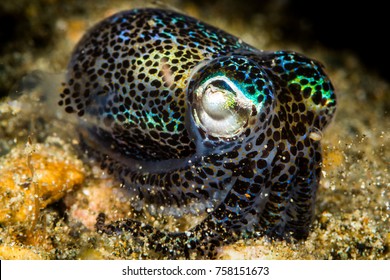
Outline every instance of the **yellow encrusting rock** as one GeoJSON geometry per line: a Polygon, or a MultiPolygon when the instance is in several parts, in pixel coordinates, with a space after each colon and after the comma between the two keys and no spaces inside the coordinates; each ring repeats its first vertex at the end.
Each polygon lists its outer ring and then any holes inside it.
{"type": "Polygon", "coordinates": [[[5,225],[17,225],[26,228],[33,227],[37,220],[40,210],[62,198],[67,193],[75,187],[83,182],[85,177],[81,161],[74,159],[70,160],[63,150],[54,146],[34,145],[34,149],[27,151],[21,146],[17,146],[10,152],[5,157],[1,158],[0,181],[0,224],[5,225]]]}
{"type": "Polygon", "coordinates": [[[0,259],[15,260],[40,260],[45,259],[45,258],[29,249],[27,249],[15,244],[15,245],[12,246],[8,245],[0,245],[0,259]]]}

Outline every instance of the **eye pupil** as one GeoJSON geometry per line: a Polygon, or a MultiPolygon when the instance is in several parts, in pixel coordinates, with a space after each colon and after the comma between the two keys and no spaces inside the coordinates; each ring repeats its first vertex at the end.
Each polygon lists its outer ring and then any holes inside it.
{"type": "Polygon", "coordinates": [[[225,82],[227,81],[221,80],[215,80],[210,83],[210,85],[211,85],[218,88],[228,91],[233,93],[235,91],[225,82]]]}

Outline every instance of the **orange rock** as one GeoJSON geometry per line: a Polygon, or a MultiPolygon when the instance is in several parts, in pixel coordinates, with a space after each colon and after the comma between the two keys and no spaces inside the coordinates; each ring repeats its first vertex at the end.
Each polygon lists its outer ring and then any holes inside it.
{"type": "Polygon", "coordinates": [[[81,162],[77,159],[69,160],[63,151],[58,148],[35,145],[35,151],[27,153],[22,147],[17,147],[2,159],[0,163],[0,223],[5,225],[18,224],[22,226],[32,226],[36,221],[40,210],[44,208],[48,205],[62,198],[65,194],[84,181],[84,174],[81,162]]]}
{"type": "Polygon", "coordinates": [[[13,260],[39,260],[46,259],[40,255],[32,250],[27,248],[24,248],[18,245],[14,244],[15,245],[0,245],[0,259],[13,260]]]}

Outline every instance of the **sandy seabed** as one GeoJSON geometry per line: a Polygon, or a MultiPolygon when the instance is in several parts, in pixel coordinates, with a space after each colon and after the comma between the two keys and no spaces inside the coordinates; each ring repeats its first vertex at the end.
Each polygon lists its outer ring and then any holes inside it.
{"type": "MultiPolygon", "coordinates": [[[[285,44],[276,39],[263,16],[253,16],[251,20],[236,19],[228,22],[215,8],[205,12],[194,4],[185,4],[180,1],[167,1],[171,6],[240,37],[244,41],[260,49],[271,50],[287,49],[303,53],[322,62],[335,87],[337,96],[337,113],[334,120],[325,132],[322,138],[324,161],[313,229],[307,240],[294,244],[278,241],[271,242],[265,238],[254,240],[243,240],[220,249],[221,259],[390,259],[389,216],[390,212],[389,169],[390,124],[389,119],[390,97],[390,84],[364,68],[357,57],[347,52],[333,52],[320,46],[307,50],[291,42],[285,44]]],[[[0,106],[0,259],[121,259],[147,257],[160,258],[125,234],[119,237],[109,237],[97,234],[93,228],[98,212],[110,213],[110,220],[138,216],[131,209],[125,195],[116,181],[99,169],[98,164],[82,161],[74,148],[77,141],[71,136],[65,136],[59,124],[46,118],[44,111],[36,112],[37,106],[26,106],[3,100],[0,106]]],[[[60,8],[54,6],[51,18],[47,18],[55,36],[48,47],[49,52],[29,50],[16,53],[10,52],[1,57],[5,70],[0,72],[0,81],[20,79],[23,74],[38,69],[48,73],[59,73],[64,70],[73,47],[88,27],[103,18],[118,11],[140,6],[141,1],[118,1],[107,3],[101,0],[92,10],[89,5],[69,1],[69,12],[60,13],[60,8]]],[[[25,9],[33,27],[41,28],[38,15],[42,8],[41,1],[34,1],[25,9]]],[[[169,229],[171,221],[167,220],[165,226],[169,229]]],[[[12,4],[8,4],[8,9],[12,12],[12,4]]],[[[182,225],[188,223],[183,217],[182,225]]]]}

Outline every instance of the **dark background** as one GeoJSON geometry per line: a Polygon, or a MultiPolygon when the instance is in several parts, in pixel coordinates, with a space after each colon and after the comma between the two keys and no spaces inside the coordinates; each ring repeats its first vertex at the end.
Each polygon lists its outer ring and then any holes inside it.
{"type": "MultiPolygon", "coordinates": [[[[267,23],[278,31],[280,40],[297,43],[304,48],[310,48],[314,43],[322,45],[331,50],[340,51],[340,55],[348,51],[357,55],[366,68],[390,81],[390,72],[387,68],[389,64],[389,47],[388,38],[390,34],[389,28],[390,10],[382,6],[380,1],[341,1],[329,0],[325,1],[259,0],[233,0],[215,1],[201,0],[199,1],[177,1],[178,7],[189,2],[202,8],[198,9],[204,13],[208,11],[217,12],[229,19],[240,17],[245,21],[249,21],[260,14],[265,18],[267,23]]],[[[23,62],[19,55],[29,51],[34,55],[50,51],[50,47],[57,35],[54,26],[55,21],[59,14],[63,17],[76,14],[82,16],[95,3],[104,0],[92,1],[87,4],[77,0],[59,1],[37,0],[2,0],[0,4],[0,97],[8,94],[11,86],[16,81],[25,73],[19,67],[23,62]],[[28,9],[32,4],[40,15],[32,18],[28,9]]]]}
{"type": "MultiPolygon", "coordinates": [[[[226,0],[224,5],[220,7],[221,12],[231,17],[239,16],[245,19],[250,19],[254,14],[262,13],[272,25],[279,29],[282,40],[293,41],[308,49],[314,42],[336,51],[348,51],[357,55],[369,70],[378,73],[390,81],[390,71],[388,71],[390,46],[388,42],[390,38],[390,9],[384,6],[381,1],[347,1],[337,0],[318,1],[314,0],[310,1],[304,0],[300,1],[286,0],[267,1],[251,0],[226,0]]],[[[213,1],[202,0],[197,2],[202,2],[205,7],[219,4],[209,4],[213,1]]]]}

